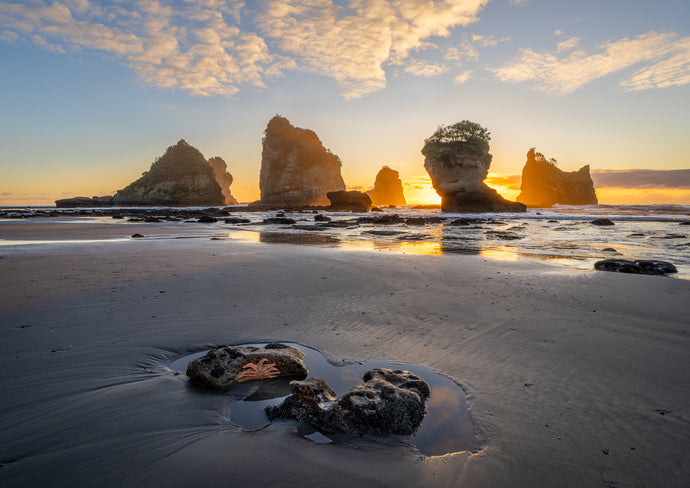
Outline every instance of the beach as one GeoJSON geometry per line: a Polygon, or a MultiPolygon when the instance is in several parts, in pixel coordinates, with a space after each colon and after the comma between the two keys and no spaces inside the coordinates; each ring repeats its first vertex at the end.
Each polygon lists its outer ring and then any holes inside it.
{"type": "Polygon", "coordinates": [[[538,487],[682,487],[690,485],[690,367],[690,280],[566,268],[535,260],[504,261],[463,254],[405,255],[395,252],[255,242],[195,236],[187,239],[129,239],[134,232],[163,232],[163,226],[137,223],[116,237],[112,228],[75,224],[73,241],[59,245],[55,228],[48,225],[22,237],[51,243],[6,247],[0,250],[1,316],[0,486],[237,486],[307,486],[538,487]],[[453,379],[465,392],[478,444],[470,451],[426,458],[403,440],[354,439],[345,443],[318,444],[296,434],[294,421],[276,422],[256,432],[245,432],[228,421],[225,395],[201,391],[168,367],[174,359],[218,345],[270,341],[292,342],[315,348],[335,363],[383,359],[425,365],[453,379]]]}

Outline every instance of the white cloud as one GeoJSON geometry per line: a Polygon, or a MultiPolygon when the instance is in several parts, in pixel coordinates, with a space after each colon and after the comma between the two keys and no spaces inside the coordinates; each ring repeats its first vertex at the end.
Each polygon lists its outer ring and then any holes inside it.
{"type": "Polygon", "coordinates": [[[628,90],[634,90],[675,85],[690,84],[690,37],[680,38],[673,32],[661,33],[651,31],[633,38],[625,38],[608,42],[598,47],[595,52],[588,52],[578,48],[579,38],[573,38],[560,42],[554,52],[537,52],[528,48],[521,49],[518,56],[513,60],[492,70],[499,80],[512,83],[531,81],[534,85],[534,89],[557,95],[570,93],[594,80],[644,63],[649,65],[639,69],[632,77],[621,82],[620,86],[628,90]]]}
{"type": "Polygon", "coordinates": [[[427,77],[432,77],[437,76],[444,73],[448,71],[448,67],[435,63],[429,63],[422,61],[417,61],[410,64],[405,68],[405,72],[412,74],[416,76],[427,77]]]}
{"type": "Polygon", "coordinates": [[[457,75],[454,79],[454,83],[458,85],[464,84],[466,82],[472,77],[473,71],[471,70],[467,70],[457,75]]]}

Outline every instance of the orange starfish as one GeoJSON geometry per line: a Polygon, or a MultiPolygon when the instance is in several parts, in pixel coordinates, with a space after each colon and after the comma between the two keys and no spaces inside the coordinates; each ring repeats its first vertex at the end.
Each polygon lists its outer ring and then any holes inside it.
{"type": "Polygon", "coordinates": [[[273,378],[280,374],[274,363],[270,363],[266,364],[268,360],[264,358],[257,363],[249,363],[244,366],[244,371],[236,377],[238,382],[245,382],[249,381],[273,378]]]}

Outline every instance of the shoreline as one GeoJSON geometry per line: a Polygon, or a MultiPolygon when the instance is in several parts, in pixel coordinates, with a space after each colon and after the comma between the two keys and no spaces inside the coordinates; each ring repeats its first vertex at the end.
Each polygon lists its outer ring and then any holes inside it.
{"type": "Polygon", "coordinates": [[[662,277],[574,271],[531,260],[502,262],[462,255],[399,255],[332,248],[192,239],[148,239],[102,245],[30,246],[0,259],[3,282],[1,364],[4,371],[0,457],[3,486],[69,486],[76,478],[108,485],[182,486],[222,480],[285,486],[298,479],[308,486],[351,486],[353,480],[379,486],[685,486],[690,477],[683,455],[690,449],[686,431],[690,398],[690,343],[687,310],[690,282],[662,277]],[[222,397],[203,398],[160,364],[214,344],[268,341],[291,341],[317,349],[333,361],[391,360],[422,364],[451,377],[464,389],[481,448],[478,452],[423,459],[404,446],[355,441],[353,446],[318,445],[294,435],[289,424],[273,425],[256,433],[239,432],[224,419],[222,397]]]}

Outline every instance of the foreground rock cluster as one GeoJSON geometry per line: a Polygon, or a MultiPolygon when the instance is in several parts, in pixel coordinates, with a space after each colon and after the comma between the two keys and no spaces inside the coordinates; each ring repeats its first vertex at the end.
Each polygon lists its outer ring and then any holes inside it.
{"type": "Polygon", "coordinates": [[[310,423],[327,432],[342,432],[360,436],[365,435],[411,435],[416,432],[425,415],[426,405],[430,392],[428,384],[415,375],[407,371],[378,368],[367,372],[363,377],[364,383],[355,387],[337,399],[334,392],[323,379],[313,378],[302,381],[294,381],[290,382],[291,394],[280,405],[265,407],[269,419],[293,419],[310,423]]]}

